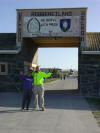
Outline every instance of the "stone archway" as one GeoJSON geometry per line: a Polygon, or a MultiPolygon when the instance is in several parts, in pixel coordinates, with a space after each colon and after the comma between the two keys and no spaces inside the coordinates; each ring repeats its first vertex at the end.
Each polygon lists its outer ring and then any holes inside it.
{"type": "Polygon", "coordinates": [[[54,9],[18,9],[17,12],[17,32],[15,33],[1,33],[0,36],[0,65],[4,68],[0,70],[0,81],[1,85],[0,88],[2,91],[2,88],[6,88],[10,90],[12,86],[17,89],[20,87],[15,87],[20,84],[18,81],[19,71],[23,69],[23,68],[27,69],[29,67],[33,65],[35,67],[37,63],[38,53],[38,48],[41,47],[77,47],[78,49],[78,84],[80,92],[84,95],[96,96],[100,96],[100,62],[100,33],[86,33],[86,22],[87,8],[58,8],[54,9]],[[6,80],[6,85],[5,83],[6,80]]]}
{"type": "MultiPolygon", "coordinates": [[[[24,66],[25,68],[25,64],[37,65],[37,60],[38,54],[37,52],[38,48],[45,47],[45,48],[48,47],[77,47],[78,49],[78,57],[79,59],[78,66],[80,65],[81,45],[81,44],[85,44],[86,40],[86,18],[87,8],[64,8],[59,9],[18,9],[17,12],[17,28],[16,45],[21,46],[23,46],[24,56],[24,66]]],[[[80,68],[79,70],[79,78],[78,83],[80,89],[80,68]]]]}
{"type": "MultiPolygon", "coordinates": [[[[17,29],[16,44],[18,45],[22,45],[22,40],[24,40],[25,44],[25,46],[23,43],[25,54],[26,55],[29,48],[30,46],[30,51],[33,49],[33,52],[37,52],[34,49],[41,47],[76,47],[80,48],[80,46],[81,42],[85,43],[86,37],[86,16],[87,8],[64,8],[59,9],[18,9],[17,12],[17,29]]],[[[35,57],[35,61],[32,62],[36,63],[36,54],[34,54],[29,58],[33,57],[33,61],[35,57]]],[[[26,61],[28,56],[26,57],[25,58],[26,61]]]]}

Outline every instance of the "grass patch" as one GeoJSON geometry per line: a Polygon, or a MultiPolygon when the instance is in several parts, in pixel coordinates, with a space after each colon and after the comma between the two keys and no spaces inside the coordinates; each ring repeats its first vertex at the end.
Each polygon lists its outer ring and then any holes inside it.
{"type": "Polygon", "coordinates": [[[100,128],[100,98],[86,98],[87,101],[92,111],[92,113],[97,122],[100,128]]]}
{"type": "Polygon", "coordinates": [[[85,99],[89,102],[87,103],[94,105],[94,107],[100,109],[100,98],[87,98],[85,99]]]}
{"type": "Polygon", "coordinates": [[[61,79],[59,78],[47,78],[46,80],[45,78],[45,83],[48,83],[54,81],[61,79]]]}

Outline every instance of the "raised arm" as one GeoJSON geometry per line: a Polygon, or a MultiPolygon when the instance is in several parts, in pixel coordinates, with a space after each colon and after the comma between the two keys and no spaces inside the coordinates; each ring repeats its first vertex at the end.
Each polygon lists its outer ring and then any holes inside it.
{"type": "Polygon", "coordinates": [[[51,76],[53,74],[51,72],[47,73],[42,72],[42,77],[46,78],[51,76]]]}
{"type": "Polygon", "coordinates": [[[50,72],[46,73],[43,72],[43,77],[45,78],[50,77],[53,73],[53,69],[50,69],[50,72]]]}

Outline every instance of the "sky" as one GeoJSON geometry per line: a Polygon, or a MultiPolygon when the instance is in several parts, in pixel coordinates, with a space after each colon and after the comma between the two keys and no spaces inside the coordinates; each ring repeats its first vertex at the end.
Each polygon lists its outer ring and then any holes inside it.
{"type": "MultiPolygon", "coordinates": [[[[86,31],[89,32],[100,32],[100,14],[99,16],[100,10],[100,0],[0,0],[0,33],[15,33],[16,31],[16,9],[20,9],[39,8],[63,8],[82,7],[88,7],[87,18],[87,24],[86,31]]],[[[65,69],[73,68],[76,69],[78,68],[78,49],[76,48],[39,48],[38,53],[38,63],[40,66],[41,67],[53,67],[65,69]]]]}

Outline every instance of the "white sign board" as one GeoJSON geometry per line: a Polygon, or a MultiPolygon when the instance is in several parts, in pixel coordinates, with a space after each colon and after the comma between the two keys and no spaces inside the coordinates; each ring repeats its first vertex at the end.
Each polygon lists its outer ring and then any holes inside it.
{"type": "Polygon", "coordinates": [[[76,37],[80,35],[80,20],[79,16],[66,16],[62,17],[58,16],[40,16],[36,17],[24,17],[23,22],[23,37],[35,37],[39,36],[48,37],[57,37],[74,36],[76,37]]]}

